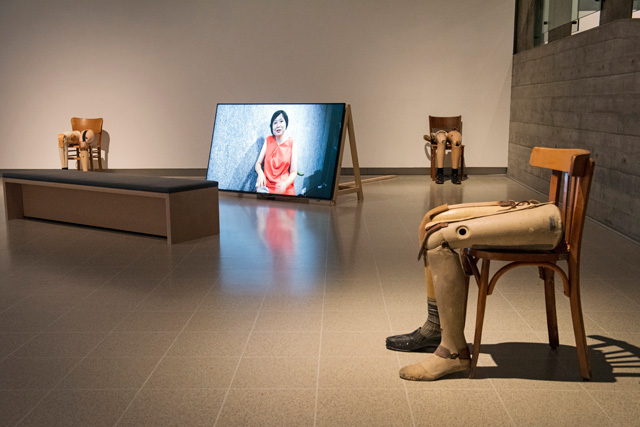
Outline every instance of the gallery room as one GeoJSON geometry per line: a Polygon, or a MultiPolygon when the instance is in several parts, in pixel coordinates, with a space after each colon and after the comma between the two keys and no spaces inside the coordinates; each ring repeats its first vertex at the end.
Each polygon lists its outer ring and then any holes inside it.
{"type": "Polygon", "coordinates": [[[639,0],[432,0],[428,1],[334,0],[139,0],[7,0],[0,2],[0,85],[2,96],[0,168],[0,426],[185,426],[637,425],[640,418],[640,28],[639,0]]]}

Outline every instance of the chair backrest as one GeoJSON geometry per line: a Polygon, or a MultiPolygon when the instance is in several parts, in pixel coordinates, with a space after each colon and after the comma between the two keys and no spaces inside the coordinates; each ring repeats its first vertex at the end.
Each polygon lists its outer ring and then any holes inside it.
{"type": "Polygon", "coordinates": [[[549,194],[549,201],[553,202],[560,208],[561,212],[564,230],[564,241],[569,252],[575,261],[579,261],[579,256],[586,212],[595,162],[590,156],[590,152],[582,149],[561,149],[534,147],[531,154],[530,165],[552,170],[549,194]]]}
{"type": "Polygon", "coordinates": [[[443,117],[429,116],[430,133],[437,132],[435,131],[442,130],[447,131],[456,130],[462,134],[462,120],[461,116],[443,117]]]}
{"type": "Polygon", "coordinates": [[[71,124],[72,130],[82,131],[88,129],[92,130],[95,134],[97,144],[100,148],[101,144],[101,137],[103,122],[103,118],[96,118],[92,119],[73,117],[71,120],[71,124]]]}

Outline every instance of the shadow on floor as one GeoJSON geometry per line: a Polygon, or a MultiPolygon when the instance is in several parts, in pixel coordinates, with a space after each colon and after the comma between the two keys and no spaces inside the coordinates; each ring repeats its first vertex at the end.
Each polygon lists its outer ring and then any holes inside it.
{"type": "MultiPolygon", "coordinates": [[[[476,372],[476,378],[513,379],[520,379],[550,381],[583,381],[579,371],[575,346],[561,345],[554,350],[546,343],[537,343],[509,342],[497,344],[483,344],[481,348],[481,354],[476,372]]],[[[623,377],[640,378],[640,348],[623,341],[603,336],[593,335],[588,337],[601,343],[589,345],[589,351],[592,373],[591,382],[616,382],[623,377]]]]}

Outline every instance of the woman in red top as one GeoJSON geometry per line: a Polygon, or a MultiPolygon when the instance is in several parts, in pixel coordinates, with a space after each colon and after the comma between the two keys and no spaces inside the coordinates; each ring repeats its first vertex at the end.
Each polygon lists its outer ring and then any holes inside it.
{"type": "Polygon", "coordinates": [[[258,177],[255,188],[266,187],[271,194],[278,194],[295,195],[294,182],[297,175],[297,148],[292,138],[286,136],[286,131],[288,127],[288,117],[285,111],[279,110],[273,114],[270,124],[272,135],[267,137],[258,157],[255,167],[258,177]],[[262,166],[264,162],[264,171],[262,166]]]}

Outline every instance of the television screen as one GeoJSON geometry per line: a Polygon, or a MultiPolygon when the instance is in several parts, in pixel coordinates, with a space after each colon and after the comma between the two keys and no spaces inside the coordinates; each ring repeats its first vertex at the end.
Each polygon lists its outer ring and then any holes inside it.
{"type": "Polygon", "coordinates": [[[217,181],[220,190],[259,194],[268,197],[274,195],[329,200],[333,198],[341,138],[345,114],[345,104],[328,103],[324,104],[217,104],[207,175],[207,180],[217,181]]]}

